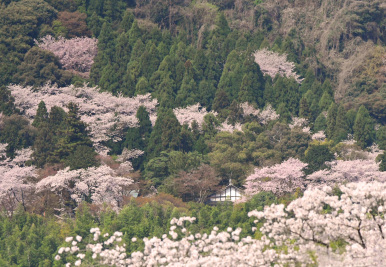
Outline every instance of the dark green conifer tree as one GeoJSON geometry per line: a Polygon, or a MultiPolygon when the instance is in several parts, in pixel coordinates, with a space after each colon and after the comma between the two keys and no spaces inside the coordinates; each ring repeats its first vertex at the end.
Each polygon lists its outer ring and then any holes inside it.
{"type": "Polygon", "coordinates": [[[245,74],[243,77],[238,95],[238,101],[241,103],[246,102],[251,103],[255,103],[256,101],[256,99],[253,94],[253,83],[252,78],[250,74],[245,74]]]}
{"type": "Polygon", "coordinates": [[[354,132],[353,127],[354,129],[355,120],[357,112],[355,109],[350,109],[346,114],[346,120],[348,128],[348,132],[351,134],[355,133],[354,132]]]}
{"type": "Polygon", "coordinates": [[[58,133],[59,137],[56,145],[54,153],[54,157],[56,157],[62,161],[66,161],[75,151],[77,146],[85,146],[92,147],[92,142],[89,136],[89,133],[87,129],[87,125],[81,121],[79,114],[79,108],[75,103],[70,103],[66,106],[69,110],[65,118],[64,123],[62,128],[59,128],[58,133]]]}
{"type": "Polygon", "coordinates": [[[193,67],[195,71],[197,78],[198,81],[200,81],[204,79],[208,63],[208,61],[207,57],[206,57],[203,49],[197,49],[196,52],[193,63],[193,67]]]}
{"type": "Polygon", "coordinates": [[[125,72],[128,64],[130,60],[131,48],[129,45],[129,37],[128,33],[124,32],[118,36],[118,37],[116,41],[115,52],[115,56],[114,61],[119,67],[119,68],[123,70],[120,72],[125,72]]]}
{"type": "Polygon", "coordinates": [[[145,50],[141,56],[139,61],[141,68],[141,76],[148,78],[146,79],[150,79],[151,75],[157,70],[160,63],[160,61],[158,57],[158,53],[157,48],[153,42],[149,41],[146,45],[146,46],[145,50]]]}
{"type": "Polygon", "coordinates": [[[336,104],[332,102],[328,110],[327,118],[326,125],[327,123],[326,134],[327,138],[332,139],[334,135],[335,131],[336,122],[337,112],[338,109],[336,104]]]}
{"type": "Polygon", "coordinates": [[[357,114],[356,117],[354,125],[354,138],[357,142],[357,144],[363,148],[370,146],[373,142],[375,137],[374,124],[373,119],[371,118],[369,113],[367,109],[362,105],[359,109],[357,114]]]}
{"type": "Polygon", "coordinates": [[[127,9],[124,13],[121,23],[119,25],[120,29],[124,32],[129,32],[132,26],[134,19],[134,15],[131,10],[127,9]]]}
{"type": "Polygon", "coordinates": [[[238,94],[242,80],[243,76],[242,75],[243,71],[242,66],[240,60],[240,53],[234,50],[228,55],[218,86],[218,89],[224,90],[227,94],[230,101],[238,98],[238,94]]]}
{"type": "Polygon", "coordinates": [[[258,64],[255,63],[254,58],[252,51],[249,50],[245,53],[247,54],[242,67],[242,73],[246,73],[243,78],[240,89],[239,96],[242,92],[246,93],[243,95],[251,95],[253,99],[251,103],[256,103],[259,107],[263,106],[264,102],[263,98],[264,92],[264,83],[265,83],[263,75],[258,64]]]}
{"type": "Polygon", "coordinates": [[[45,164],[51,161],[51,162],[55,162],[57,161],[52,158],[52,154],[54,150],[55,144],[55,138],[54,134],[55,132],[50,128],[48,123],[44,122],[40,125],[37,134],[33,147],[33,151],[32,155],[33,163],[39,168],[43,168],[45,164]]]}
{"type": "Polygon", "coordinates": [[[306,119],[310,122],[311,122],[312,118],[312,112],[310,108],[310,105],[305,97],[303,97],[300,102],[299,107],[299,116],[306,119]]]}
{"type": "Polygon", "coordinates": [[[7,86],[0,86],[0,112],[4,114],[5,115],[9,116],[16,112],[15,106],[14,103],[14,99],[10,92],[6,87],[7,86]]]}
{"type": "Polygon", "coordinates": [[[331,95],[326,91],[325,91],[320,99],[319,104],[319,109],[323,111],[328,110],[328,109],[333,101],[333,99],[331,95]]]}
{"type": "Polygon", "coordinates": [[[216,111],[216,112],[220,112],[222,110],[226,108],[230,105],[230,102],[227,94],[224,90],[220,89],[219,88],[216,92],[212,107],[212,109],[216,111]]]}
{"type": "Polygon", "coordinates": [[[149,143],[147,147],[147,155],[149,159],[153,158],[159,155],[161,151],[174,150],[179,150],[181,143],[180,135],[181,131],[181,126],[178,121],[174,114],[173,110],[169,108],[160,108],[157,115],[157,119],[149,140],[149,143]]]}
{"type": "Polygon", "coordinates": [[[182,126],[180,136],[180,141],[181,143],[180,148],[184,153],[188,152],[192,151],[192,150],[194,143],[192,132],[189,129],[188,125],[186,124],[182,126]]]}
{"type": "Polygon", "coordinates": [[[332,98],[334,94],[334,92],[330,81],[327,77],[327,79],[325,79],[324,84],[323,82],[322,89],[323,93],[325,92],[329,94],[332,98]]]}
{"type": "Polygon", "coordinates": [[[210,109],[212,107],[212,103],[215,96],[216,91],[215,84],[214,86],[215,82],[214,80],[207,80],[203,79],[199,84],[198,89],[198,100],[199,102],[202,106],[210,109]]]}
{"type": "Polygon", "coordinates": [[[147,79],[145,78],[147,77],[140,77],[138,81],[135,88],[135,94],[138,95],[142,95],[150,92],[151,88],[150,87],[147,79]]]}
{"type": "Polygon", "coordinates": [[[147,145],[148,140],[150,137],[152,130],[152,125],[150,120],[149,113],[144,106],[140,106],[137,111],[136,116],[139,122],[139,126],[140,132],[142,138],[145,142],[145,145],[147,145]]]}
{"type": "Polygon", "coordinates": [[[385,152],[377,157],[380,161],[379,169],[381,172],[385,172],[386,170],[386,150],[385,152]]]}
{"type": "Polygon", "coordinates": [[[306,73],[305,78],[302,82],[301,87],[300,85],[300,90],[301,94],[305,94],[307,91],[312,89],[312,84],[314,83],[315,79],[314,71],[312,69],[308,69],[306,73]]]}
{"type": "Polygon", "coordinates": [[[376,142],[381,150],[386,150],[386,126],[381,126],[376,132],[376,142]]]}
{"type": "Polygon", "coordinates": [[[239,103],[235,100],[233,100],[229,108],[228,122],[232,124],[233,125],[238,122],[242,122],[243,115],[243,111],[239,103]]]}
{"type": "Polygon", "coordinates": [[[327,122],[326,118],[323,113],[320,113],[318,117],[316,119],[314,123],[313,131],[316,132],[321,131],[325,131],[327,127],[327,122]]]}
{"type": "Polygon", "coordinates": [[[136,42],[142,37],[142,32],[138,25],[138,23],[135,19],[132,24],[131,28],[129,32],[129,42],[131,47],[133,47],[136,42]]]}
{"type": "Polygon", "coordinates": [[[316,171],[323,169],[327,167],[325,163],[325,162],[330,161],[334,158],[334,156],[329,149],[327,145],[311,145],[307,151],[306,150],[304,161],[309,164],[308,165],[306,169],[306,174],[310,174],[316,171]]]}
{"type": "Polygon", "coordinates": [[[334,135],[333,138],[335,142],[339,142],[346,139],[348,134],[348,127],[346,117],[346,112],[343,106],[341,105],[339,105],[337,112],[336,123],[334,131],[334,135]]]}
{"type": "Polygon", "coordinates": [[[39,128],[40,124],[41,124],[44,122],[48,122],[48,114],[46,106],[44,101],[41,101],[38,106],[38,107],[34,120],[32,124],[32,126],[39,128]]]}
{"type": "Polygon", "coordinates": [[[191,62],[188,60],[185,64],[185,73],[180,89],[177,94],[176,97],[176,103],[178,106],[182,106],[191,105],[197,102],[197,98],[196,93],[197,85],[194,79],[193,67],[192,66],[191,62]]]}

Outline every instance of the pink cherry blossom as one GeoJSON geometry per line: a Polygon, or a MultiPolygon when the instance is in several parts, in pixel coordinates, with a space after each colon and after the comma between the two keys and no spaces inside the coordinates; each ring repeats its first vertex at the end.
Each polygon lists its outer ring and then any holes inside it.
{"type": "Polygon", "coordinates": [[[304,189],[305,187],[304,178],[304,174],[303,169],[308,165],[297,159],[291,158],[279,164],[273,165],[274,166],[260,168],[256,168],[253,174],[246,178],[245,191],[247,196],[252,196],[262,191],[271,191],[276,194],[281,194],[294,192],[297,188],[304,189]]]}
{"type": "Polygon", "coordinates": [[[49,35],[48,35],[40,39],[40,41],[35,40],[35,42],[39,48],[50,51],[58,57],[61,64],[63,65],[64,69],[71,71],[79,75],[84,77],[88,77],[91,69],[91,67],[94,62],[94,58],[97,54],[97,44],[98,40],[96,38],[82,37],[78,37],[70,39],[66,39],[62,37],[59,37],[56,39],[49,35]]]}
{"type": "Polygon", "coordinates": [[[298,76],[294,70],[295,68],[295,63],[287,61],[287,56],[284,54],[281,55],[275,52],[266,49],[262,49],[255,52],[254,56],[255,58],[255,62],[259,65],[262,72],[274,78],[278,74],[282,76],[291,77],[295,78],[295,79],[299,84],[302,80],[299,75],[298,76]]]}

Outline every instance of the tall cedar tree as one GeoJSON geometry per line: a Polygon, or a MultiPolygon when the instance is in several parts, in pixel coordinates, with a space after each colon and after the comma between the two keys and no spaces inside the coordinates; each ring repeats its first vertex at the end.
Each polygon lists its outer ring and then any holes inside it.
{"type": "Polygon", "coordinates": [[[334,130],[334,134],[333,138],[336,143],[346,139],[348,134],[348,126],[346,118],[346,112],[343,106],[341,105],[339,105],[337,113],[335,129],[334,130]]]}
{"type": "Polygon", "coordinates": [[[92,142],[89,136],[89,133],[87,129],[87,125],[81,121],[79,114],[79,107],[75,104],[71,102],[66,106],[69,110],[65,119],[64,122],[63,128],[58,131],[59,138],[54,153],[54,155],[63,161],[66,161],[75,151],[78,146],[85,146],[92,147],[92,142]]]}
{"type": "Polygon", "coordinates": [[[374,123],[367,109],[362,105],[359,109],[355,120],[354,127],[354,139],[357,141],[358,145],[364,148],[371,145],[373,142],[375,138],[374,123]]]}
{"type": "Polygon", "coordinates": [[[149,144],[147,148],[147,154],[149,159],[153,158],[159,155],[161,151],[170,150],[179,150],[181,143],[180,137],[181,127],[172,109],[160,108],[155,125],[152,132],[149,140],[149,144]]]}
{"type": "Polygon", "coordinates": [[[41,101],[38,106],[38,108],[36,114],[36,115],[32,124],[33,127],[39,128],[40,125],[45,122],[47,123],[48,121],[48,112],[44,101],[41,101]]]}
{"type": "Polygon", "coordinates": [[[332,139],[335,131],[336,121],[337,113],[338,109],[336,104],[335,103],[331,103],[330,108],[329,106],[327,117],[327,121],[326,136],[330,139],[332,139]]]}
{"type": "MultiPolygon", "coordinates": [[[[15,106],[14,103],[14,99],[9,90],[7,90],[6,86],[0,86],[0,113],[2,113],[5,115],[9,116],[16,112],[15,106]]],[[[1,71],[1,67],[0,69],[1,71]]]]}

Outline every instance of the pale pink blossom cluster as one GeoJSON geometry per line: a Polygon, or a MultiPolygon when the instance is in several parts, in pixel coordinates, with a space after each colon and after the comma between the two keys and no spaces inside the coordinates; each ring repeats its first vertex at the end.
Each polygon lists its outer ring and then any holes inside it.
{"type": "Polygon", "coordinates": [[[118,156],[117,159],[118,162],[125,162],[130,160],[133,159],[137,158],[143,155],[144,153],[144,151],[137,149],[132,149],[130,150],[126,148],[124,148],[121,154],[121,155],[118,156]]]}
{"type": "Polygon", "coordinates": [[[256,109],[251,105],[246,102],[241,104],[241,106],[243,109],[243,115],[246,116],[253,116],[257,117],[260,123],[263,124],[267,124],[269,121],[276,120],[280,117],[280,115],[276,113],[276,112],[273,107],[269,104],[267,104],[265,108],[263,110],[257,109],[256,109]]]}
{"type": "Polygon", "coordinates": [[[90,167],[86,169],[70,170],[68,167],[62,170],[58,171],[55,175],[46,177],[36,184],[36,191],[40,192],[48,190],[53,192],[61,197],[64,192],[68,193],[75,202],[79,203],[85,200],[91,200],[93,203],[98,204],[108,203],[115,207],[119,207],[122,197],[126,195],[129,187],[133,185],[133,179],[122,177],[116,175],[115,171],[105,164],[98,167],[90,167]]]}
{"type": "Polygon", "coordinates": [[[28,191],[33,189],[35,187],[29,179],[37,177],[36,170],[34,166],[26,166],[26,161],[29,160],[32,153],[32,149],[24,149],[16,151],[16,156],[12,159],[6,157],[5,152],[5,148],[7,144],[0,144],[0,201],[9,200],[11,197],[13,201],[20,203],[23,201],[23,194],[28,191]]]}
{"type": "Polygon", "coordinates": [[[299,83],[301,83],[303,79],[301,79],[299,75],[295,73],[295,63],[287,61],[287,56],[284,54],[280,55],[280,54],[266,49],[262,49],[254,52],[255,62],[259,65],[262,72],[274,78],[277,74],[288,77],[292,77],[299,83]]]}
{"type": "Polygon", "coordinates": [[[315,186],[328,185],[332,186],[348,182],[368,182],[375,181],[386,182],[386,172],[379,171],[379,164],[381,163],[376,163],[374,159],[358,159],[349,161],[341,160],[335,160],[328,164],[330,168],[318,171],[311,174],[306,177],[307,183],[311,186],[315,186]]]}
{"type": "Polygon", "coordinates": [[[385,215],[386,205],[386,184],[377,182],[359,182],[339,186],[341,191],[340,197],[333,192],[332,187],[326,186],[305,191],[303,197],[294,200],[286,208],[283,204],[266,206],[264,211],[251,211],[248,216],[254,216],[265,223],[260,229],[266,239],[272,240],[273,244],[279,247],[288,246],[302,247],[313,253],[319,261],[320,266],[384,266],[386,253],[385,231],[386,223],[385,215]],[[344,247],[346,252],[341,255],[332,251],[332,244],[335,240],[348,244],[344,247]]]}
{"type": "Polygon", "coordinates": [[[292,129],[296,127],[303,128],[307,126],[308,124],[308,123],[307,119],[299,117],[292,117],[292,121],[289,125],[290,129],[292,129]]]}
{"type": "MultiPolygon", "coordinates": [[[[386,206],[386,184],[377,182],[363,182],[341,185],[339,197],[331,187],[327,186],[306,190],[301,198],[293,200],[287,207],[283,204],[266,206],[263,211],[254,210],[248,213],[249,217],[256,217],[255,223],[261,222],[262,226],[258,229],[261,236],[258,240],[250,237],[241,238],[240,234],[243,230],[239,228],[233,229],[229,226],[227,231],[220,232],[217,226],[208,234],[190,232],[187,223],[194,223],[195,218],[185,217],[172,219],[169,234],[163,234],[161,238],[155,237],[143,239],[144,248],[129,255],[125,252],[126,244],[122,243],[122,233],[116,232],[111,236],[107,233],[103,235],[98,228],[92,228],[93,238],[86,246],[86,251],[81,251],[77,245],[83,240],[79,237],[66,237],[66,247],[59,248],[56,260],[73,259],[67,266],[72,266],[72,261],[77,265],[87,251],[91,251],[94,264],[102,264],[110,266],[267,266],[383,266],[386,258],[386,247],[385,234],[386,220],[385,216],[386,206]],[[333,249],[337,242],[341,243],[342,253],[333,249]]],[[[137,242],[137,238],[133,237],[130,242],[137,242]]]]}
{"type": "Polygon", "coordinates": [[[37,107],[40,101],[44,101],[48,110],[54,106],[58,106],[66,109],[66,105],[71,102],[75,103],[79,106],[81,119],[89,126],[93,141],[98,152],[103,155],[102,151],[107,152],[101,144],[101,142],[111,139],[115,141],[120,141],[124,134],[123,130],[127,127],[138,127],[138,121],[136,117],[136,112],[140,106],[144,106],[150,115],[150,119],[154,125],[156,118],[156,112],[157,100],[151,98],[151,94],[139,95],[133,98],[129,98],[121,96],[114,96],[110,93],[106,92],[99,92],[98,87],[90,87],[84,86],[79,88],[72,86],[58,88],[57,86],[47,84],[35,91],[32,87],[23,87],[19,85],[10,85],[8,88],[15,99],[15,105],[24,112],[25,116],[32,120],[36,114],[37,107]]]}
{"type": "Polygon", "coordinates": [[[290,193],[294,192],[298,188],[302,190],[305,188],[304,178],[305,174],[304,175],[303,169],[308,165],[297,159],[291,158],[281,163],[268,167],[256,168],[253,174],[246,178],[245,188],[246,188],[245,192],[247,196],[252,196],[262,191],[271,191],[275,194],[281,195],[286,193],[290,193]]]}
{"type": "Polygon", "coordinates": [[[35,42],[39,48],[50,51],[59,58],[60,63],[63,65],[64,69],[68,70],[77,74],[84,77],[88,77],[91,69],[91,67],[94,62],[94,58],[97,54],[97,44],[98,40],[96,38],[82,37],[78,37],[70,39],[66,39],[63,37],[59,37],[56,39],[49,35],[48,35],[40,39],[40,41],[35,40],[35,42]]]}
{"type": "Polygon", "coordinates": [[[323,141],[326,139],[326,135],[325,135],[324,131],[320,131],[315,133],[311,136],[312,138],[312,140],[323,141]]]}
{"type": "Polygon", "coordinates": [[[242,125],[240,123],[236,123],[233,125],[228,122],[228,119],[222,123],[217,129],[220,131],[224,131],[232,133],[235,131],[242,131],[242,125]]]}
{"type": "MultiPolygon", "coordinates": [[[[79,254],[84,255],[87,251],[91,251],[94,264],[100,264],[119,267],[128,266],[191,266],[267,266],[273,263],[279,264],[290,263],[294,263],[305,258],[305,261],[310,262],[309,260],[297,251],[290,248],[288,251],[290,255],[283,253],[279,253],[273,248],[268,245],[271,243],[268,239],[257,240],[250,237],[240,238],[241,228],[234,229],[228,228],[226,232],[219,232],[219,227],[214,227],[210,234],[192,233],[186,229],[186,222],[193,223],[196,218],[185,217],[177,219],[173,219],[171,223],[169,234],[165,234],[161,237],[143,238],[144,246],[143,250],[134,252],[129,255],[125,253],[125,245],[120,237],[122,233],[116,232],[113,239],[109,238],[107,233],[101,239],[101,231],[97,228],[92,228],[90,232],[94,233],[93,243],[86,245],[86,251],[81,251],[76,247],[72,247],[73,238],[69,236],[66,240],[69,245],[58,250],[58,254],[55,258],[56,260],[67,259],[67,255],[72,254],[78,258],[79,254]]],[[[131,242],[137,242],[135,236],[131,242]]],[[[76,259],[75,264],[80,261],[76,259]]],[[[72,263],[67,263],[70,267],[72,263]]]]}
{"type": "MultiPolygon", "coordinates": [[[[181,125],[188,124],[190,127],[192,123],[194,121],[198,122],[200,129],[204,121],[204,116],[208,114],[205,108],[201,107],[202,106],[199,103],[192,105],[185,108],[176,108],[173,110],[175,115],[177,119],[181,125]]],[[[212,111],[208,113],[210,113],[214,114],[214,116],[217,116],[217,112],[212,111]]]]}
{"type": "Polygon", "coordinates": [[[342,143],[349,145],[351,145],[356,144],[356,140],[355,142],[353,134],[348,134],[347,139],[342,141],[342,143]]]}
{"type": "Polygon", "coordinates": [[[271,191],[275,194],[282,195],[280,194],[293,192],[298,188],[302,190],[309,188],[327,186],[338,186],[342,184],[356,182],[370,182],[375,181],[382,182],[386,182],[386,172],[379,171],[379,166],[380,162],[377,163],[375,159],[382,151],[375,146],[368,152],[361,152],[361,159],[347,160],[335,160],[326,163],[328,168],[317,171],[307,176],[304,174],[303,169],[308,165],[299,160],[291,158],[288,160],[270,167],[256,168],[253,174],[246,178],[245,189],[246,194],[239,202],[244,202],[254,195],[262,191],[271,191]]]}

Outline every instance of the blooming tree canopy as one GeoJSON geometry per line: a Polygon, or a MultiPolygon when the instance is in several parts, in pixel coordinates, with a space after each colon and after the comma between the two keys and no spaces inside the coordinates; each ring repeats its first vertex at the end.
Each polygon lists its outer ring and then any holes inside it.
{"type": "Polygon", "coordinates": [[[329,163],[330,168],[318,171],[311,174],[306,177],[307,183],[311,186],[329,185],[331,186],[348,182],[366,182],[375,181],[386,182],[386,172],[379,171],[379,163],[377,163],[372,159],[359,159],[357,160],[352,160],[348,161],[342,160],[336,160],[329,163]]]}
{"type": "Polygon", "coordinates": [[[91,134],[91,138],[95,145],[99,153],[106,152],[105,148],[100,144],[104,141],[111,139],[117,141],[121,140],[124,134],[123,130],[127,127],[138,127],[138,120],[136,117],[136,112],[140,106],[144,106],[150,114],[150,120],[154,123],[156,119],[156,110],[157,100],[151,98],[150,94],[141,95],[131,98],[120,96],[114,96],[110,93],[104,92],[99,92],[97,87],[89,87],[85,86],[78,88],[72,86],[58,88],[57,86],[47,84],[35,91],[32,87],[23,87],[19,85],[11,85],[8,87],[15,99],[15,104],[31,120],[35,117],[37,108],[40,101],[44,101],[48,110],[56,105],[65,109],[68,103],[72,102],[78,105],[80,110],[81,120],[88,124],[91,134]]]}
{"type": "Polygon", "coordinates": [[[263,110],[257,109],[256,109],[251,105],[249,103],[245,102],[240,105],[240,106],[243,110],[243,115],[246,116],[253,116],[257,117],[260,123],[265,125],[266,124],[270,121],[278,119],[281,115],[277,114],[273,107],[269,104],[267,104],[265,108],[263,110]]]}
{"type": "Polygon", "coordinates": [[[287,61],[287,56],[284,54],[280,55],[280,54],[266,49],[262,49],[255,52],[254,57],[255,55],[255,61],[260,67],[261,71],[265,74],[267,74],[273,78],[278,74],[282,76],[291,77],[295,78],[298,83],[301,83],[302,79],[296,73],[294,70],[295,64],[292,62],[287,61]]]}
{"type": "Polygon", "coordinates": [[[59,58],[60,63],[63,65],[64,69],[71,71],[84,77],[88,77],[91,69],[91,67],[94,62],[94,58],[97,54],[97,44],[98,40],[96,38],[82,37],[78,37],[70,39],[65,39],[64,37],[60,37],[57,39],[49,35],[48,35],[38,40],[40,41],[35,40],[35,42],[39,48],[50,51],[59,58]]]}
{"type": "Polygon", "coordinates": [[[124,196],[127,188],[133,184],[133,179],[122,177],[116,175],[115,171],[106,165],[103,165],[98,167],[91,167],[86,169],[70,170],[68,167],[63,170],[58,171],[55,175],[46,177],[36,184],[36,191],[40,192],[45,190],[49,190],[61,196],[63,192],[67,192],[71,197],[74,200],[78,203],[84,200],[89,200],[96,204],[101,204],[105,202],[110,204],[114,207],[118,207],[122,197],[124,196]]]}
{"type": "Polygon", "coordinates": [[[308,165],[297,159],[291,158],[281,163],[268,167],[256,168],[253,174],[246,178],[245,192],[248,196],[252,196],[262,191],[272,191],[273,193],[281,195],[281,194],[294,192],[298,188],[303,189],[305,188],[304,179],[304,174],[303,169],[308,165]]]}
{"type": "MultiPolygon", "coordinates": [[[[173,110],[175,115],[177,119],[181,125],[187,124],[191,127],[191,123],[195,120],[198,124],[200,128],[201,126],[204,121],[204,116],[208,113],[205,108],[201,107],[199,103],[193,105],[191,105],[185,108],[176,108],[173,110]]],[[[217,113],[212,111],[209,113],[213,113],[216,117],[217,113]]]]}
{"type": "Polygon", "coordinates": [[[32,153],[32,149],[23,149],[16,152],[16,156],[12,159],[6,158],[5,153],[5,149],[8,144],[0,144],[0,201],[7,210],[12,209],[16,207],[18,203],[23,203],[24,199],[24,195],[26,191],[32,190],[34,186],[30,179],[37,177],[36,170],[34,166],[25,166],[25,162],[29,160],[32,153]]]}
{"type": "Polygon", "coordinates": [[[208,235],[190,231],[190,225],[197,220],[193,217],[173,218],[170,223],[171,227],[168,233],[163,234],[161,238],[155,237],[138,240],[134,237],[130,239],[131,244],[141,242],[143,248],[130,254],[126,253],[126,245],[123,241],[123,233],[116,232],[110,236],[108,233],[102,235],[100,228],[93,228],[89,231],[93,234],[88,242],[80,236],[70,236],[65,239],[66,245],[58,249],[55,259],[71,267],[73,261],[76,267],[81,265],[87,252],[91,252],[92,263],[110,266],[157,266],[161,265],[174,266],[306,266],[385,266],[386,244],[384,233],[386,224],[385,214],[386,206],[386,184],[375,182],[350,183],[340,187],[341,195],[334,194],[334,190],[328,186],[306,190],[303,196],[293,201],[286,208],[283,204],[266,206],[263,211],[254,210],[248,213],[249,217],[256,217],[255,223],[262,221],[262,226],[258,229],[261,237],[256,239],[250,237],[240,238],[241,228],[233,229],[229,226],[227,231],[220,232],[216,225],[208,235]],[[335,242],[341,242],[344,249],[343,253],[332,249],[335,242]],[[79,248],[86,246],[85,251],[79,248]]]}

